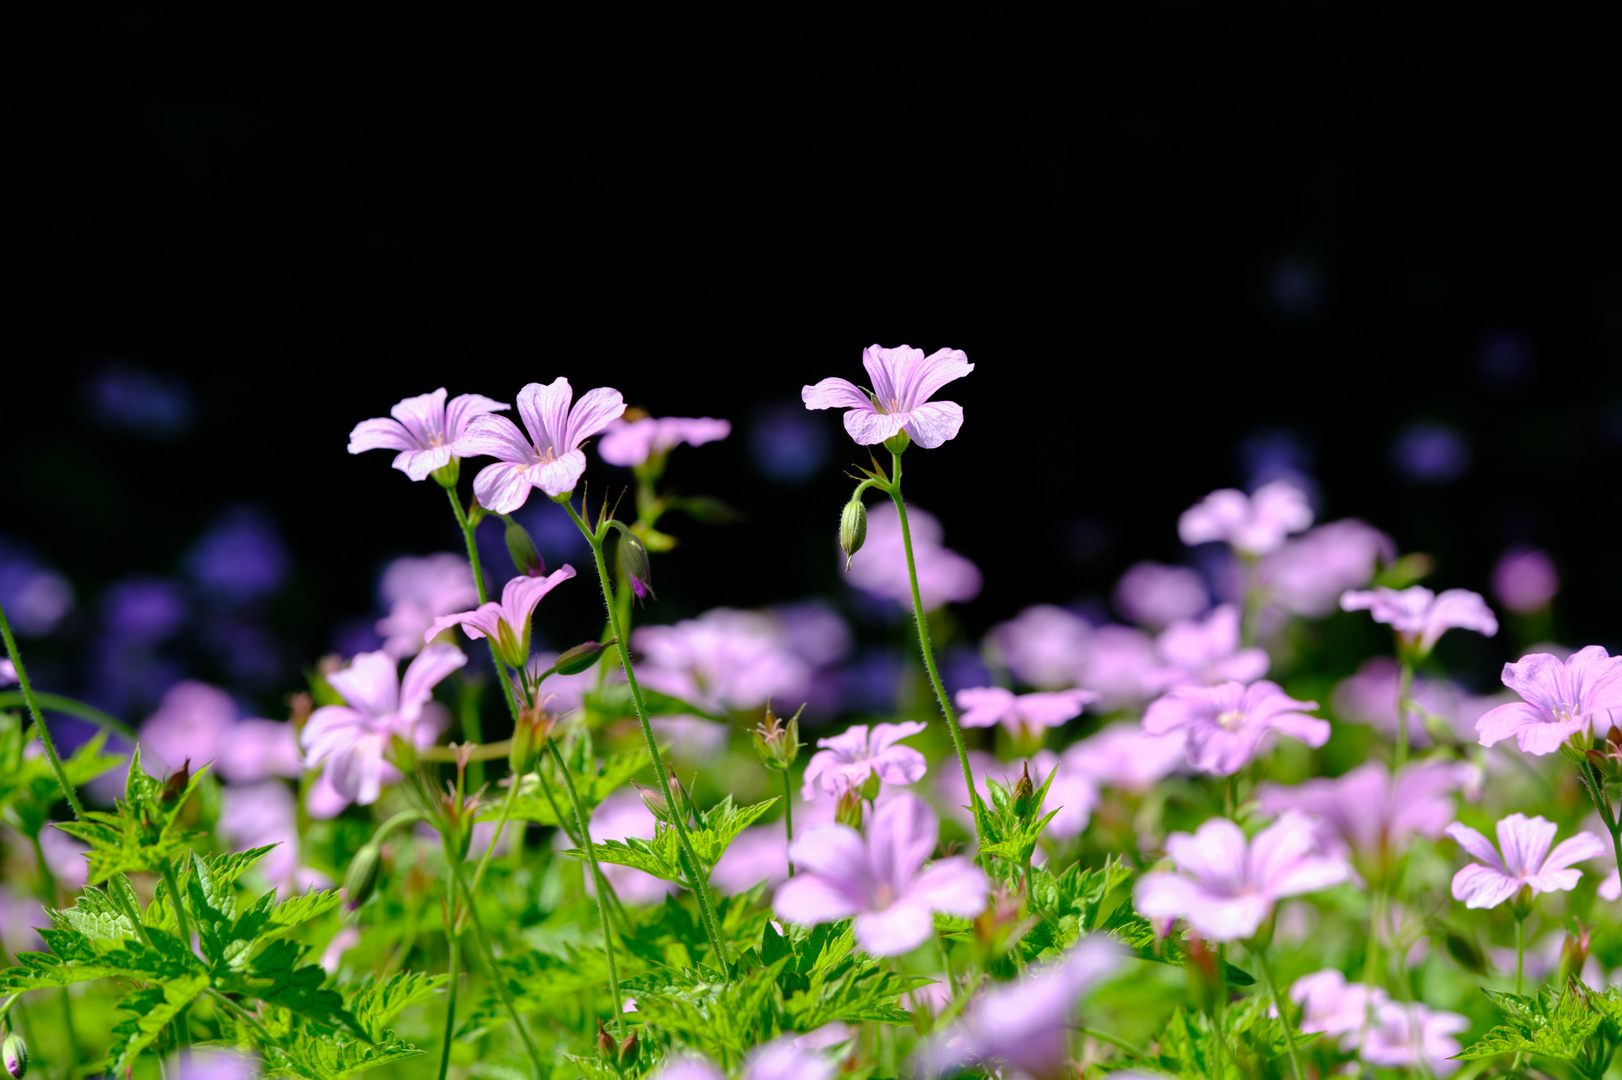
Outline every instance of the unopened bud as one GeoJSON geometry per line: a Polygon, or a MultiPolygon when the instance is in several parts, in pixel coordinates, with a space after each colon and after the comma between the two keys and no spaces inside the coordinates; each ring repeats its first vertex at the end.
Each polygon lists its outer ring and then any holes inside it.
{"type": "Polygon", "coordinates": [[[1607,733],[1606,740],[1614,746],[1622,746],[1622,729],[1613,724],[1607,733]]]}
{"type": "Polygon", "coordinates": [[[1021,822],[1028,822],[1032,813],[1035,788],[1029,773],[1028,763],[1022,766],[1022,775],[1016,783],[1013,790],[1013,809],[1015,814],[1021,822]]]}
{"type": "Polygon", "coordinates": [[[1449,955],[1466,970],[1479,975],[1485,974],[1488,969],[1488,960],[1475,942],[1457,932],[1446,934],[1445,946],[1449,955]]]}
{"type": "Polygon", "coordinates": [[[1220,960],[1216,951],[1204,940],[1196,936],[1189,939],[1186,952],[1185,973],[1193,997],[1199,1009],[1209,1014],[1214,1011],[1222,985],[1218,967],[1220,960]]]}
{"type": "Polygon", "coordinates": [[[637,783],[636,788],[645,807],[660,821],[668,823],[673,819],[669,803],[660,791],[637,783]]]}
{"type": "Polygon", "coordinates": [[[523,526],[515,522],[509,522],[505,532],[505,542],[514,566],[519,574],[534,577],[544,576],[546,572],[544,561],[540,557],[528,532],[523,526]]]}
{"type": "Polygon", "coordinates": [[[784,724],[768,707],[764,721],[752,730],[751,739],[758,757],[765,768],[774,771],[786,771],[796,759],[800,748],[798,718],[805,705],[784,724]]]}
{"type": "Polygon", "coordinates": [[[1524,921],[1532,912],[1535,900],[1535,896],[1530,885],[1523,885],[1511,900],[1511,912],[1516,921],[1524,921]]]}
{"type": "Polygon", "coordinates": [[[477,816],[479,801],[477,795],[463,799],[454,792],[447,792],[440,800],[446,823],[444,837],[452,855],[458,860],[465,860],[470,845],[472,826],[477,816]]]}
{"type": "Polygon", "coordinates": [[[556,673],[563,675],[574,675],[582,673],[595,666],[606,649],[616,644],[617,638],[611,638],[605,642],[586,642],[566,650],[558,656],[553,666],[556,673]]]}
{"type": "Polygon", "coordinates": [[[844,507],[841,516],[839,535],[840,546],[846,557],[846,571],[850,571],[852,558],[861,548],[865,541],[867,529],[867,512],[859,497],[853,497],[844,507]]]}
{"type": "Polygon", "coordinates": [[[29,1053],[26,1043],[20,1034],[14,1032],[7,1035],[0,1051],[0,1058],[7,1074],[14,1080],[21,1080],[27,1074],[29,1067],[29,1053]]]}
{"type": "Polygon", "coordinates": [[[620,570],[629,581],[637,599],[657,598],[651,586],[651,570],[647,550],[642,541],[628,531],[622,531],[617,551],[620,570]]]}
{"type": "Polygon", "coordinates": [[[1569,978],[1581,981],[1583,969],[1588,957],[1592,927],[1579,923],[1577,933],[1568,935],[1562,947],[1560,959],[1560,977],[1562,982],[1569,978]]]}
{"type": "Polygon", "coordinates": [[[289,721],[296,732],[301,732],[308,720],[314,709],[314,702],[311,694],[306,691],[299,691],[289,695],[287,699],[289,710],[289,721]]]}
{"type": "Polygon", "coordinates": [[[520,777],[536,770],[543,753],[554,719],[542,706],[526,706],[520,712],[509,748],[509,767],[515,782],[520,777]]]}
{"type": "Polygon", "coordinates": [[[454,490],[459,481],[460,471],[460,459],[453,456],[447,464],[433,471],[432,475],[436,482],[448,490],[454,490]]]}
{"type": "Polygon", "coordinates": [[[521,626],[515,628],[504,618],[498,618],[497,632],[492,641],[495,651],[508,666],[518,670],[524,668],[529,658],[531,621],[527,615],[521,626]]]}
{"type": "Polygon", "coordinates": [[[863,823],[863,798],[860,789],[848,788],[841,792],[836,805],[836,822],[860,830],[863,823]]]}
{"type": "Polygon", "coordinates": [[[190,782],[189,759],[188,757],[179,769],[170,774],[163,783],[159,796],[162,804],[167,807],[174,806],[186,789],[190,782]]]}
{"type": "Polygon", "coordinates": [[[639,1041],[637,1035],[634,1031],[621,1042],[618,1052],[618,1063],[622,1068],[634,1064],[639,1052],[639,1041]]]}
{"type": "Polygon", "coordinates": [[[600,1017],[598,1020],[599,1030],[596,1041],[599,1053],[603,1060],[612,1063],[618,1061],[618,1045],[612,1036],[606,1032],[603,1021],[600,1017]]]}
{"type": "Polygon", "coordinates": [[[376,843],[369,842],[358,851],[351,861],[344,879],[345,906],[348,911],[355,911],[368,900],[375,890],[379,879],[382,865],[380,849],[376,843]]]}

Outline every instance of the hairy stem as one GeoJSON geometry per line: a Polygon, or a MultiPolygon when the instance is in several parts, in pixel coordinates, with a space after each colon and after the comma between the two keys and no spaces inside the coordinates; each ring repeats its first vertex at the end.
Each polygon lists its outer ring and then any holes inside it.
{"type": "MultiPolygon", "coordinates": [[[[784,769],[783,773],[785,821],[787,845],[792,848],[793,840],[792,811],[792,803],[793,795],[790,777],[788,770],[784,769]]],[[[790,878],[794,878],[794,868],[793,863],[790,858],[787,862],[787,871],[790,878]]]]}
{"type": "Polygon", "coordinates": [[[1304,1075],[1299,1061],[1295,1043],[1295,1027],[1291,1021],[1284,1001],[1279,993],[1271,967],[1265,955],[1265,949],[1251,949],[1283,1026],[1289,1058],[1295,1080],[1304,1080],[1304,1075]]]}
{"type": "MultiPolygon", "coordinates": [[[[35,691],[34,697],[42,710],[64,713],[93,723],[133,744],[139,739],[137,733],[122,721],[88,704],[60,695],[35,691]]],[[[19,691],[0,691],[0,708],[8,708],[26,704],[26,697],[19,691]]]]}
{"type": "Polygon", "coordinates": [[[545,740],[546,746],[559,770],[575,815],[577,826],[584,841],[581,846],[585,852],[595,888],[610,984],[613,1015],[619,1035],[624,1036],[623,1004],[618,985],[616,960],[609,917],[606,881],[600,871],[590,839],[586,815],[567,767],[554,739],[549,737],[545,740]]]}
{"type": "Polygon", "coordinates": [[[1518,996],[1522,993],[1523,987],[1524,951],[1524,921],[1518,918],[1515,921],[1516,959],[1515,992],[1518,996]]]}
{"type": "Polygon", "coordinates": [[[83,817],[83,808],[76,792],[68,779],[36,697],[4,610],[4,606],[0,604],[0,634],[3,638],[7,653],[14,667],[20,690],[27,704],[38,735],[60,786],[76,817],[83,817]]]}

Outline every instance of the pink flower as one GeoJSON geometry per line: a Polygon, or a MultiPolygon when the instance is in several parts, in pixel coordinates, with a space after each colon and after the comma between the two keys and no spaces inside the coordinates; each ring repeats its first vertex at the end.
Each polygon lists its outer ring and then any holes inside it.
{"type": "Polygon", "coordinates": [[[1229,603],[1214,609],[1202,619],[1176,622],[1162,633],[1156,641],[1156,647],[1166,666],[1165,679],[1172,684],[1210,685],[1231,680],[1247,683],[1265,675],[1271,662],[1265,649],[1240,647],[1240,618],[1238,609],[1229,603]]]}
{"type": "Polygon", "coordinates": [[[1479,862],[1462,868],[1452,880],[1452,896],[1470,908],[1494,908],[1526,887],[1533,893],[1573,890],[1582,874],[1570,864],[1605,854],[1608,846],[1589,832],[1578,832],[1549,851],[1558,827],[1540,816],[1531,818],[1517,812],[1498,821],[1496,829],[1502,856],[1480,832],[1456,821],[1444,831],[1479,862]]]}
{"type": "Polygon", "coordinates": [[[1354,854],[1372,864],[1401,853],[1414,835],[1437,840],[1454,818],[1454,804],[1448,794],[1463,785],[1469,767],[1447,762],[1416,762],[1403,767],[1393,779],[1384,764],[1370,761],[1340,777],[1312,779],[1291,787],[1264,782],[1255,793],[1260,811],[1275,816],[1292,810],[1307,814],[1317,822],[1320,847],[1327,853],[1338,855],[1354,854]]]}
{"type": "Polygon", "coordinates": [[[1080,654],[1074,658],[1077,683],[1097,693],[1099,711],[1107,712],[1140,706],[1164,689],[1164,674],[1152,638],[1136,628],[1117,625],[1106,625],[1094,629],[1080,654]]]}
{"type": "Polygon", "coordinates": [[[1128,569],[1118,582],[1113,595],[1115,607],[1130,620],[1157,631],[1179,620],[1192,618],[1209,607],[1209,597],[1205,585],[1198,572],[1187,567],[1169,566],[1153,562],[1139,562],[1128,569]]]}
{"type": "Polygon", "coordinates": [[[1054,692],[1042,692],[1019,695],[1001,687],[975,687],[960,689],[954,698],[962,713],[958,720],[963,727],[989,727],[1000,723],[1015,738],[1038,737],[1043,729],[1060,726],[1079,715],[1087,704],[1097,700],[1098,695],[1090,691],[1076,689],[1054,692]]]}
{"type": "Polygon", "coordinates": [[[157,710],[144,721],[139,730],[141,747],[149,762],[172,772],[189,758],[195,767],[213,761],[219,774],[228,781],[249,782],[273,776],[294,777],[300,773],[300,761],[294,727],[289,723],[259,719],[237,720],[237,707],[227,692],[199,681],[183,681],[167,690],[157,710]]]}
{"type": "MultiPolygon", "coordinates": [[[[909,506],[908,517],[921,602],[926,610],[934,610],[949,602],[969,601],[979,594],[982,582],[980,572],[968,558],[942,546],[942,530],[937,518],[915,506],[909,506]]],[[[892,503],[877,504],[870,510],[865,544],[852,560],[848,580],[856,587],[882,598],[892,600],[909,609],[912,603],[906,556],[898,516],[892,503]]]]}
{"type": "Polygon", "coordinates": [[[1445,632],[1453,628],[1471,629],[1489,637],[1496,634],[1498,627],[1496,619],[1479,594],[1464,589],[1452,589],[1436,594],[1420,585],[1401,590],[1379,587],[1369,591],[1347,591],[1339,602],[1345,611],[1368,610],[1377,622],[1391,625],[1405,647],[1426,656],[1445,632]]]}
{"type": "Polygon", "coordinates": [[[532,487],[538,487],[551,498],[572,492],[587,464],[581,445],[623,414],[625,407],[620,391],[602,387],[587,392],[571,409],[573,390],[567,379],[560,377],[548,385],[529,383],[518,394],[518,410],[529,438],[507,418],[488,415],[474,420],[456,447],[462,456],[491,456],[499,461],[480,470],[473,487],[480,504],[493,513],[508,514],[523,506],[532,487]]]}
{"type": "Polygon", "coordinates": [[[1086,620],[1068,610],[1051,605],[1034,605],[1021,611],[1014,619],[994,627],[988,637],[1011,672],[1022,682],[1046,690],[1053,690],[1075,685],[1079,666],[1078,658],[1084,650],[1093,630],[1086,620]]]}
{"type": "Polygon", "coordinates": [[[264,845],[277,845],[253,868],[285,896],[303,892],[312,883],[331,884],[316,872],[301,868],[296,798],[292,790],[280,780],[265,780],[257,783],[224,785],[220,791],[221,805],[217,828],[223,841],[234,851],[244,851],[264,845]]]}
{"type": "Polygon", "coordinates": [[[1325,524],[1289,541],[1259,561],[1257,579],[1270,604],[1296,615],[1319,619],[1333,612],[1343,591],[1368,584],[1381,562],[1396,558],[1395,544],[1388,536],[1356,519],[1346,519],[1325,524]]]}
{"type": "Polygon", "coordinates": [[[1233,681],[1213,687],[1177,687],[1151,704],[1143,717],[1143,729],[1154,736],[1180,728],[1187,729],[1187,760],[1198,770],[1219,775],[1232,775],[1256,756],[1271,733],[1278,732],[1319,748],[1328,740],[1331,728],[1327,721],[1306,715],[1305,710],[1318,708],[1315,702],[1301,702],[1287,696],[1277,684],[1262,679],[1248,686],[1233,681]]]}
{"type": "MultiPolygon", "coordinates": [[[[1399,661],[1389,655],[1366,660],[1356,672],[1335,686],[1330,708],[1337,719],[1372,726],[1388,738],[1397,734],[1397,703],[1400,675],[1399,661]]],[[[1467,725],[1461,722],[1458,694],[1450,683],[1415,676],[1410,694],[1409,736],[1411,745],[1421,747],[1430,745],[1431,740],[1422,718],[1422,712],[1428,712],[1440,718],[1461,735],[1474,734],[1473,722],[1467,725]]]]}
{"type": "Polygon", "coordinates": [[[905,346],[886,349],[874,344],[863,351],[863,363],[873,383],[871,396],[843,378],[828,378],[802,388],[802,400],[808,409],[846,408],[843,425],[858,445],[878,444],[905,430],[912,441],[925,448],[934,448],[957,435],[963,420],[962,408],[956,402],[929,402],[932,395],[947,383],[969,374],[974,368],[961,350],[942,349],[926,357],[921,350],[905,346]]]}
{"type": "Polygon", "coordinates": [[[385,570],[379,588],[381,598],[390,613],[376,624],[376,632],[385,638],[383,650],[396,659],[413,656],[422,648],[425,636],[439,616],[465,610],[478,603],[478,592],[467,557],[448,553],[442,553],[421,558],[404,557],[393,560],[385,570]]]}
{"type": "Polygon", "coordinates": [[[1190,546],[1213,541],[1225,541],[1242,554],[1258,556],[1277,550],[1288,535],[1305,529],[1312,524],[1313,512],[1305,494],[1287,481],[1279,480],[1263,485],[1252,497],[1234,489],[1224,489],[1213,492],[1181,515],[1178,526],[1180,538],[1190,546]]]}
{"type": "Polygon", "coordinates": [[[1111,725],[1092,736],[1073,744],[1063,752],[1066,766],[1099,784],[1142,793],[1161,780],[1177,771],[1186,764],[1186,735],[1181,729],[1162,735],[1152,735],[1145,732],[1139,723],[1126,722],[1111,725]]]}
{"type": "Polygon", "coordinates": [[[435,684],[466,663],[467,657],[453,645],[433,644],[424,649],[411,663],[402,678],[397,675],[396,662],[383,651],[364,653],[355,657],[348,668],[333,673],[327,680],[347,704],[316,708],[300,736],[308,765],[325,764],[323,774],[339,797],[365,805],[376,802],[383,782],[399,775],[383,759],[393,736],[427,746],[438,735],[432,722],[421,724],[435,684]]]}
{"type": "MultiPolygon", "coordinates": [[[[656,820],[633,789],[621,789],[604,800],[591,815],[589,830],[592,840],[600,844],[611,840],[622,841],[632,838],[653,839],[656,829],[656,820]]],[[[609,863],[599,863],[599,868],[617,896],[626,903],[644,906],[661,903],[665,897],[676,893],[676,885],[633,868],[609,863]]],[[[591,879],[587,868],[586,892],[592,896],[596,895],[595,883],[591,879]]]]}
{"type": "Polygon", "coordinates": [[[756,708],[775,698],[798,701],[809,686],[811,668],[790,650],[788,638],[779,621],[766,614],[719,608],[673,625],[640,627],[632,633],[632,643],[645,660],[636,670],[640,681],[651,688],[713,712],[756,708]]]}
{"type": "Polygon", "coordinates": [[[1451,1036],[1469,1029],[1470,1021],[1461,1014],[1433,1011],[1422,1004],[1386,1002],[1375,1008],[1375,1021],[1363,1038],[1360,1055],[1370,1064],[1395,1068],[1421,1068],[1438,1077],[1446,1077],[1457,1071],[1462,1062],[1453,1059],[1463,1047],[1451,1036]]]}
{"type": "Polygon", "coordinates": [[[83,889],[87,881],[89,868],[86,856],[90,850],[89,846],[81,843],[53,826],[42,829],[39,835],[40,848],[47,865],[60,888],[67,892],[77,892],[83,889]]]}
{"type": "Polygon", "coordinates": [[[348,451],[355,454],[374,449],[391,449],[399,451],[392,466],[406,473],[411,480],[420,481],[461,454],[456,445],[476,417],[510,407],[480,395],[461,395],[446,404],[446,390],[441,388],[431,393],[402,400],[390,410],[394,419],[377,418],[363,421],[352,430],[348,451]]]}
{"type": "Polygon", "coordinates": [[[1321,1033],[1331,1036],[1354,1035],[1342,1045],[1345,1050],[1355,1044],[1355,1035],[1363,1030],[1368,1022],[1370,1009],[1390,1000],[1385,990],[1360,983],[1348,983],[1343,973],[1335,969],[1326,969],[1298,978],[1287,995],[1303,1009],[1298,1028],[1302,1033],[1321,1033]]]}
{"type": "Polygon", "coordinates": [[[1492,589],[1499,602],[1508,609],[1521,613],[1535,612],[1547,606],[1559,591],[1560,583],[1558,574],[1548,554],[1537,549],[1513,548],[1503,553],[1492,574],[1492,589]]]}
{"type": "MultiPolygon", "coordinates": [[[[782,821],[775,821],[768,824],[751,826],[737,836],[714,867],[710,879],[710,885],[723,895],[735,895],[747,891],[764,880],[771,889],[788,879],[788,845],[782,821]]],[[[797,830],[820,824],[832,823],[836,805],[832,799],[821,799],[805,802],[796,798],[793,809],[793,821],[797,830]]]]}
{"type": "Polygon", "coordinates": [[[1524,699],[1492,708],[1475,722],[1482,746],[1490,746],[1514,735],[1521,750],[1538,756],[1552,753],[1569,737],[1593,727],[1603,731],[1622,714],[1622,656],[1611,658],[1601,646],[1587,646],[1563,662],[1551,654],[1539,653],[1505,665],[1501,681],[1524,699]]]}
{"type": "Polygon", "coordinates": [[[1253,937],[1280,898],[1318,891],[1340,883],[1349,877],[1349,868],[1342,859],[1317,854],[1314,824],[1300,813],[1287,812],[1247,843],[1240,826],[1224,818],[1209,819],[1192,834],[1172,833],[1165,847],[1178,872],[1154,871],[1140,877],[1134,890],[1135,910],[1149,918],[1182,918],[1204,938],[1225,943],[1253,937]]]}
{"type": "Polygon", "coordinates": [[[617,420],[607,426],[598,447],[599,456],[609,464],[627,467],[642,466],[651,458],[661,457],[680,444],[696,446],[726,438],[732,428],[728,421],[710,418],[644,417],[633,421],[617,420]]]}
{"type": "Polygon", "coordinates": [[[846,825],[817,825],[797,837],[789,853],[798,873],[775,894],[774,910],[780,918],[807,926],[853,917],[856,942],[872,956],[902,956],[933,936],[933,911],[970,919],[984,911],[990,889],[983,872],[964,857],[941,858],[926,870],[923,865],[938,845],[938,819],[925,802],[910,793],[900,793],[876,808],[866,838],[846,825]]]}
{"type": "Polygon", "coordinates": [[[36,929],[53,926],[52,920],[47,916],[45,906],[22,890],[14,892],[5,883],[0,883],[0,945],[13,954],[24,951],[39,951],[45,947],[36,929]]]}
{"type": "Polygon", "coordinates": [[[841,735],[817,740],[819,749],[809,760],[803,777],[802,798],[812,800],[819,790],[836,798],[848,790],[861,787],[874,774],[885,784],[902,785],[915,783],[923,777],[928,767],[924,756],[912,747],[899,745],[899,740],[926,731],[926,723],[913,721],[898,724],[854,725],[841,735]]]}
{"type": "Polygon", "coordinates": [[[516,576],[505,584],[500,602],[490,601],[471,611],[439,616],[424,635],[426,642],[444,630],[459,624],[470,639],[490,638],[505,661],[513,667],[522,667],[528,661],[532,612],[543,597],[559,584],[576,576],[572,566],[565,565],[545,577],[516,576]]]}
{"type": "MultiPolygon", "coordinates": [[[[1068,755],[1063,758],[1049,750],[1039,750],[1028,759],[1000,760],[979,750],[969,752],[977,789],[983,800],[990,800],[986,780],[994,780],[1012,789],[1027,767],[1035,788],[1040,789],[1051,771],[1057,770],[1038,815],[1057,811],[1044,833],[1058,840],[1072,839],[1084,831],[1100,798],[1096,783],[1086,774],[1073,766],[1068,755]]],[[[970,830],[974,825],[966,786],[961,769],[945,769],[936,773],[935,787],[939,800],[946,804],[948,814],[970,830]]]]}
{"type": "Polygon", "coordinates": [[[0,686],[8,685],[19,681],[16,673],[16,669],[13,663],[10,659],[0,658],[0,686]]]}

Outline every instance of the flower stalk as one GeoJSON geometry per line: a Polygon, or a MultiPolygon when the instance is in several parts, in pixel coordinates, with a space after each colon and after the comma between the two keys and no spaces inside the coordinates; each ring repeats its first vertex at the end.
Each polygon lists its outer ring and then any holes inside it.
{"type": "Polygon", "coordinates": [[[15,670],[20,689],[27,704],[37,733],[59,784],[76,818],[83,816],[83,807],[73,786],[69,780],[35,695],[3,605],[0,605],[0,633],[3,637],[7,655],[10,659],[15,670]]]}

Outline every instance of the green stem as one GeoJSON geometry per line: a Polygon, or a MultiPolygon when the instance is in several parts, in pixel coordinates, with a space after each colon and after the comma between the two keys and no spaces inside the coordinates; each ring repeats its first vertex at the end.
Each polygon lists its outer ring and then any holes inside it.
{"type": "Polygon", "coordinates": [[[577,826],[585,841],[582,845],[596,889],[599,914],[609,977],[612,1005],[612,1012],[618,1033],[624,1037],[623,1004],[619,989],[615,956],[609,917],[606,882],[600,871],[590,839],[587,818],[568,769],[554,739],[549,737],[545,740],[546,746],[559,770],[575,815],[577,826]]]}
{"type": "MultiPolygon", "coordinates": [[[[788,769],[783,770],[785,822],[787,845],[792,848],[793,840],[792,811],[792,801],[793,797],[792,786],[788,769]]],[[[794,868],[792,860],[788,860],[787,867],[789,879],[794,877],[794,868]]]]}
{"type": "Polygon", "coordinates": [[[1228,993],[1226,978],[1226,946],[1219,946],[1217,952],[1217,991],[1213,1002],[1212,1021],[1214,1038],[1213,1046],[1217,1053],[1215,1074],[1216,1080],[1226,1080],[1225,1059],[1231,1057],[1225,1040],[1224,1029],[1224,1018],[1228,993]]]}
{"type": "Polygon", "coordinates": [[[1518,918],[1515,921],[1516,959],[1515,992],[1517,996],[1521,995],[1523,986],[1524,948],[1524,921],[1518,918]]]}
{"type": "MultiPolygon", "coordinates": [[[[71,698],[55,694],[35,692],[35,699],[43,711],[58,712],[92,722],[133,744],[138,741],[138,734],[123,722],[100,710],[71,698]]],[[[0,709],[26,704],[25,696],[18,691],[2,691],[0,695],[0,709]]]]}
{"type": "Polygon", "coordinates": [[[444,1080],[447,1074],[453,1039],[457,997],[460,962],[460,939],[453,934],[449,938],[448,992],[441,1060],[438,1073],[439,1080],[444,1080]]]}
{"type": "Polygon", "coordinates": [[[1305,1080],[1299,1061],[1295,1043],[1295,1031],[1285,1004],[1280,994],[1270,965],[1263,949],[1251,949],[1283,1026],[1289,1058],[1295,1080],[1305,1080]]]}
{"type": "MultiPolygon", "coordinates": [[[[639,723],[654,770],[659,790],[670,808],[678,807],[650,722],[647,709],[630,659],[628,642],[619,614],[603,551],[602,538],[581,519],[567,499],[561,503],[592,548],[601,590],[610,618],[614,639],[639,723]]],[[[671,818],[704,926],[719,968],[730,981],[732,973],[731,965],[721,942],[718,927],[708,892],[706,876],[701,873],[702,864],[697,857],[682,813],[672,813],[671,818]]]]}
{"type": "MultiPolygon", "coordinates": [[[[58,885],[44,855],[37,831],[29,835],[40,874],[41,887],[48,907],[57,908],[63,900],[58,895],[58,885]]],[[[73,1059],[78,1062],[82,1057],[73,1020],[72,1005],[66,985],[59,988],[63,1016],[63,1022],[73,1059]]]]}
{"type": "Polygon", "coordinates": [[[4,606],[0,604],[0,634],[3,638],[7,653],[14,667],[20,690],[27,704],[37,732],[59,784],[76,817],[83,817],[83,808],[76,792],[68,779],[39,705],[4,610],[4,606]]]}
{"type": "MultiPolygon", "coordinates": [[[[468,678],[463,681],[458,708],[463,743],[482,744],[483,740],[480,717],[480,705],[482,700],[481,687],[482,679],[468,678]]],[[[468,771],[469,782],[475,791],[484,785],[485,777],[483,759],[469,759],[468,771]]]]}
{"type": "Polygon", "coordinates": [[[488,969],[491,982],[495,985],[506,1009],[516,1028],[535,1067],[537,1078],[547,1074],[547,1070],[530,1033],[519,1015],[507,981],[500,973],[495,957],[466,881],[462,876],[458,868],[453,867],[453,876],[457,885],[463,891],[464,899],[472,918],[475,942],[488,969]]]}
{"type": "Polygon", "coordinates": [[[1372,987],[1379,987],[1385,981],[1380,977],[1379,962],[1379,939],[1383,926],[1387,884],[1382,880],[1371,898],[1371,910],[1363,976],[1363,982],[1372,987]]]}
{"type": "Polygon", "coordinates": [[[1400,669],[1397,707],[1398,711],[1397,740],[1394,756],[1393,772],[1401,769],[1406,763],[1409,747],[1409,715],[1411,708],[1411,696],[1414,677],[1413,665],[1405,655],[1400,660],[1400,669]]]}
{"type": "MultiPolygon", "coordinates": [[[[980,801],[972,776],[972,772],[961,730],[937,670],[918,583],[914,554],[905,504],[901,491],[902,465],[901,454],[892,452],[893,474],[890,482],[886,487],[896,507],[905,551],[911,593],[921,652],[929,678],[952,739],[973,808],[977,809],[980,801]]],[[[984,842],[979,835],[979,815],[975,814],[977,840],[984,842]]]]}
{"type": "MultiPolygon", "coordinates": [[[[183,899],[173,867],[168,861],[164,859],[162,874],[169,893],[170,902],[175,912],[177,927],[183,946],[188,952],[192,952],[192,937],[189,920],[185,910],[183,899]]],[[[182,1008],[177,1014],[174,1021],[180,1045],[180,1053],[183,1062],[189,1057],[190,1035],[186,1009],[182,1008]]]]}
{"type": "Polygon", "coordinates": [[[1145,1051],[1118,1037],[1102,1031],[1085,1027],[1080,1027],[1076,1029],[1079,1034],[1107,1043],[1125,1051],[1139,1060],[1148,1060],[1148,1056],[1145,1051]]]}

